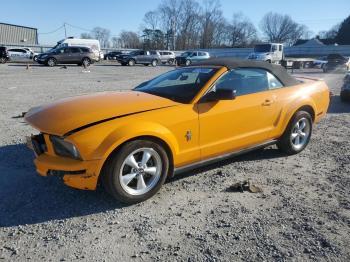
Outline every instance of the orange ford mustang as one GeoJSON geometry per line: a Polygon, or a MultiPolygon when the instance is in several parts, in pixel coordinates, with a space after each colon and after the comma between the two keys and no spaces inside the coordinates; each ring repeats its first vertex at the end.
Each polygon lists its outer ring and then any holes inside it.
{"type": "Polygon", "coordinates": [[[310,140],[313,124],[317,122],[326,114],[329,103],[329,90],[324,82],[310,79],[296,79],[287,73],[284,68],[262,62],[226,59],[211,59],[199,64],[170,71],[141,84],[129,92],[107,92],[64,99],[51,104],[33,108],[26,113],[25,120],[41,133],[32,137],[29,141],[36,154],[35,165],[38,173],[43,176],[60,176],[67,185],[77,188],[94,190],[100,181],[108,192],[120,201],[131,203],[143,201],[156,193],[168,177],[175,173],[275,143],[280,149],[288,154],[300,153],[307,145],[310,140]]]}

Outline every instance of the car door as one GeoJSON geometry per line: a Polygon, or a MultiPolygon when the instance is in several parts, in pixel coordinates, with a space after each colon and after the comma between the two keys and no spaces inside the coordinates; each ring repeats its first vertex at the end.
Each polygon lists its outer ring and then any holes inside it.
{"type": "Polygon", "coordinates": [[[206,59],[206,53],[204,52],[198,52],[198,60],[201,60],[206,59]]]}
{"type": "Polygon", "coordinates": [[[278,114],[275,107],[275,95],[269,89],[267,71],[260,69],[251,69],[243,68],[229,71],[218,80],[212,88],[211,93],[219,89],[230,89],[237,93],[234,100],[226,100],[198,103],[198,107],[200,130],[200,139],[201,155],[202,159],[213,157],[221,154],[246,148],[261,143],[270,139],[278,114]]]}
{"type": "Polygon", "coordinates": [[[68,63],[69,59],[69,55],[70,51],[68,47],[62,47],[64,48],[60,48],[56,50],[54,54],[54,58],[56,59],[58,63],[62,63],[63,64],[68,63]]]}
{"type": "Polygon", "coordinates": [[[139,63],[145,63],[145,58],[146,60],[145,55],[145,51],[139,51],[139,52],[135,57],[136,62],[139,63]]]}
{"type": "Polygon", "coordinates": [[[191,61],[195,62],[196,61],[198,60],[198,52],[192,52],[192,54],[190,56],[191,61]]]}
{"type": "Polygon", "coordinates": [[[144,63],[151,63],[154,58],[155,58],[155,54],[154,54],[155,52],[145,51],[144,58],[144,63]]]}
{"type": "Polygon", "coordinates": [[[17,49],[9,49],[8,52],[9,52],[10,60],[15,62],[19,62],[24,61],[24,55],[23,51],[25,50],[17,49]]]}
{"type": "Polygon", "coordinates": [[[69,50],[70,48],[69,62],[72,63],[80,63],[82,60],[82,53],[79,47],[70,47],[69,50]]]}

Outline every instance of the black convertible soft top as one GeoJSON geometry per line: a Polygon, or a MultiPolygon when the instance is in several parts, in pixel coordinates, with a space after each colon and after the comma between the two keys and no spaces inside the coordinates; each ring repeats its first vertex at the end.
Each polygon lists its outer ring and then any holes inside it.
{"type": "Polygon", "coordinates": [[[288,73],[284,67],[277,65],[272,64],[262,61],[245,60],[241,59],[231,58],[211,58],[209,59],[200,61],[192,64],[194,66],[202,65],[209,66],[224,66],[231,70],[231,69],[242,68],[259,68],[264,69],[270,72],[278,78],[282,82],[284,86],[291,86],[296,85],[301,83],[288,73]]]}

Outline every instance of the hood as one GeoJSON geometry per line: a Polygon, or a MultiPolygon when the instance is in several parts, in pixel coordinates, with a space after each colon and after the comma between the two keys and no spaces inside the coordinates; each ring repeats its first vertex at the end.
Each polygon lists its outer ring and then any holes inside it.
{"type": "Polygon", "coordinates": [[[80,128],[84,126],[88,126],[111,119],[123,116],[166,107],[178,105],[178,103],[172,101],[164,98],[141,92],[133,91],[127,92],[105,92],[89,95],[85,95],[63,99],[53,103],[33,108],[28,111],[25,115],[25,121],[35,128],[44,133],[62,136],[73,130],[80,128]]]}

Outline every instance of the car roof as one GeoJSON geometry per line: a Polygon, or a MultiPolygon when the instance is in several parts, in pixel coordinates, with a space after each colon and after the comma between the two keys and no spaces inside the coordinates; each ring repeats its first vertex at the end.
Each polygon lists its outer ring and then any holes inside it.
{"type": "Polygon", "coordinates": [[[194,66],[203,65],[208,66],[222,66],[226,67],[231,70],[238,68],[255,68],[267,70],[277,77],[283,84],[285,86],[291,86],[296,85],[300,83],[297,79],[290,75],[284,67],[277,65],[272,64],[262,61],[246,60],[234,58],[212,58],[200,61],[192,64],[194,66]]]}

